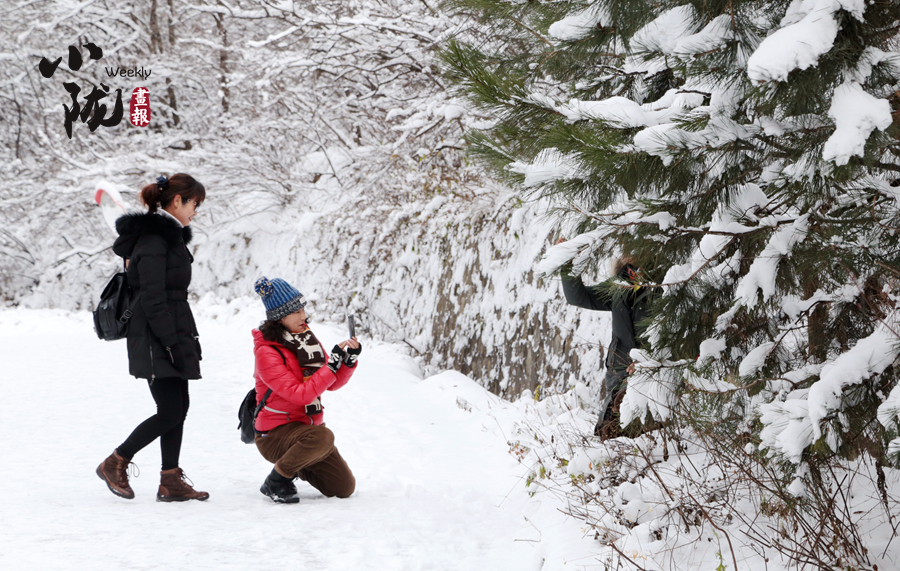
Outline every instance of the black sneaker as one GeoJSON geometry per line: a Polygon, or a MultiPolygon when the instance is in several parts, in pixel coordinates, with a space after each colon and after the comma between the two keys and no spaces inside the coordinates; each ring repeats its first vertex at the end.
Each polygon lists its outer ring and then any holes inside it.
{"type": "Polygon", "coordinates": [[[300,499],[297,495],[297,490],[292,480],[281,475],[274,469],[273,469],[260,488],[261,493],[269,497],[276,503],[298,503],[300,499]]]}

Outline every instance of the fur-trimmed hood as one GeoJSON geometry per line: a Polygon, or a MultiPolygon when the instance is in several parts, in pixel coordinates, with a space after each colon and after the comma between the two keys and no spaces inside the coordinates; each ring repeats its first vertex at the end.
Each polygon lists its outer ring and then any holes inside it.
{"type": "Polygon", "coordinates": [[[143,212],[145,213],[128,213],[118,218],[116,222],[116,229],[119,235],[114,244],[113,250],[118,256],[130,258],[139,238],[146,234],[156,234],[162,236],[170,246],[175,247],[181,240],[186,245],[190,243],[192,236],[191,227],[182,227],[173,219],[165,215],[143,212]]]}
{"type": "Polygon", "coordinates": [[[620,257],[610,260],[609,268],[611,275],[627,279],[627,275],[623,273],[627,266],[635,267],[636,265],[634,259],[630,256],[620,256],[620,257]]]}

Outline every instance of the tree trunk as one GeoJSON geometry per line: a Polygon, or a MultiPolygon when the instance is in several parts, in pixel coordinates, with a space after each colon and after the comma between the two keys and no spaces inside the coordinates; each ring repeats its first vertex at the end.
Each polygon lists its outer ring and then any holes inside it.
{"type": "MultiPolygon", "coordinates": [[[[810,313],[808,320],[808,357],[815,362],[821,363],[826,359],[829,340],[827,334],[826,327],[828,319],[828,310],[826,304],[817,304],[810,313]]],[[[808,298],[815,294],[819,286],[819,280],[815,278],[804,284],[803,290],[804,298],[808,298]]]]}
{"type": "Polygon", "coordinates": [[[174,31],[175,20],[174,15],[174,0],[168,0],[168,6],[169,10],[168,17],[169,46],[174,48],[176,41],[174,31]]]}
{"type": "Polygon", "coordinates": [[[229,110],[229,103],[230,91],[228,85],[227,51],[228,43],[227,31],[224,25],[224,17],[220,14],[214,16],[218,30],[221,36],[223,48],[219,54],[219,66],[221,71],[220,80],[220,87],[222,95],[221,101],[223,112],[227,113],[229,110]]]}
{"type": "Polygon", "coordinates": [[[152,0],[150,10],[150,34],[151,44],[150,49],[151,53],[162,53],[162,45],[158,20],[157,15],[157,0],[152,0]]]}

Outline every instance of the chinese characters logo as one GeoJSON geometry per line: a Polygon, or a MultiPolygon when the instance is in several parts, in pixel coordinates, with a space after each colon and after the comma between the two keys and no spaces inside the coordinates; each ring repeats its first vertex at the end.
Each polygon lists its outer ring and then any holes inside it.
{"type": "MultiPolygon", "coordinates": [[[[100,126],[109,127],[117,126],[121,121],[124,112],[121,98],[121,89],[117,89],[116,101],[112,114],[106,119],[107,106],[99,102],[109,95],[109,88],[101,83],[102,91],[95,86],[91,92],[85,96],[84,107],[78,101],[78,96],[82,89],[76,84],[69,81],[62,84],[72,97],[72,107],[63,104],[65,111],[65,127],[68,138],[72,139],[72,127],[75,120],[80,118],[81,122],[87,124],[92,133],[100,126]]],[[[38,66],[43,77],[52,78],[63,57],[51,62],[44,56],[38,66]]],[[[69,46],[69,51],[67,64],[70,70],[76,71],[81,68],[83,61],[80,51],[74,46],[69,46]]],[[[89,42],[82,45],[89,50],[89,59],[100,60],[104,54],[101,48],[89,42]]]]}
{"type": "Polygon", "coordinates": [[[149,102],[149,90],[143,87],[134,88],[131,98],[130,105],[130,122],[136,127],[144,127],[148,125],[150,121],[151,112],[149,102]]]}

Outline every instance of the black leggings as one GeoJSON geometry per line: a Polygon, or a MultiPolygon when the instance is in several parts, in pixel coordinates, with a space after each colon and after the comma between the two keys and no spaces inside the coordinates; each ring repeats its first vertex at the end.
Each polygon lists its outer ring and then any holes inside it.
{"type": "Polygon", "coordinates": [[[147,419],[134,429],[130,436],[117,449],[118,454],[127,459],[133,458],[136,453],[159,437],[162,460],[162,470],[168,470],[179,467],[179,460],[184,422],[189,406],[188,380],[176,378],[159,378],[148,382],[151,393],[157,405],[157,413],[147,419]]]}

